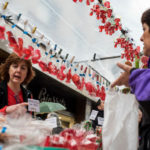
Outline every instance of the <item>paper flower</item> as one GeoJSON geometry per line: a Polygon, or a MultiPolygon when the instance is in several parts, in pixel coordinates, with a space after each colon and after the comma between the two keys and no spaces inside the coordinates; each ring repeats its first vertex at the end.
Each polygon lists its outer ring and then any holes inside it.
{"type": "Polygon", "coordinates": [[[46,68],[48,68],[46,63],[42,61],[38,61],[40,62],[38,63],[42,71],[46,72],[48,69],[46,68]]]}
{"type": "Polygon", "coordinates": [[[41,54],[39,49],[37,49],[33,52],[33,56],[32,59],[31,59],[33,64],[37,64],[38,63],[40,58],[41,58],[41,54]]]}
{"type": "Polygon", "coordinates": [[[0,39],[5,40],[5,27],[1,26],[0,27],[0,39]]]}
{"type": "Polygon", "coordinates": [[[8,36],[9,46],[12,47],[16,47],[17,43],[11,31],[7,31],[6,33],[8,36]]]}
{"type": "Polygon", "coordinates": [[[64,70],[66,69],[65,65],[62,65],[60,68],[59,72],[58,70],[57,78],[61,80],[64,80],[66,78],[66,74],[64,74],[64,70]]]}
{"type": "Polygon", "coordinates": [[[68,83],[70,83],[71,78],[72,80],[71,68],[70,68],[66,76],[67,80],[65,81],[68,83]]]}
{"type": "Polygon", "coordinates": [[[32,57],[34,49],[32,46],[27,47],[29,48],[24,48],[23,51],[24,59],[28,60],[29,59],[32,57]]]}

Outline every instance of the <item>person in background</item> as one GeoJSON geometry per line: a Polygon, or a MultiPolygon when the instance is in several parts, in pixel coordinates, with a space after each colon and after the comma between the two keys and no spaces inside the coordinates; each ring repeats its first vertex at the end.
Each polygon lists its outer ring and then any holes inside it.
{"type": "Polygon", "coordinates": [[[148,65],[148,69],[136,69],[124,64],[119,63],[117,64],[123,71],[124,69],[124,73],[122,73],[118,79],[114,81],[111,85],[112,88],[117,85],[119,86],[123,85],[127,86],[131,88],[131,92],[135,94],[136,98],[138,101],[140,105],[142,112],[142,119],[140,124],[141,124],[139,129],[140,135],[140,141],[139,150],[150,150],[150,9],[147,9],[142,15],[141,21],[143,28],[143,33],[140,39],[143,43],[144,47],[143,48],[143,53],[144,55],[149,57],[148,65]]]}
{"type": "Polygon", "coordinates": [[[33,78],[35,76],[35,72],[33,71],[31,62],[30,60],[26,60],[22,58],[21,58],[14,53],[13,53],[9,55],[10,56],[6,59],[5,63],[0,65],[0,113],[5,114],[9,114],[20,108],[22,108],[26,113],[26,108],[24,107],[28,105],[27,100],[28,102],[28,98],[31,98],[31,93],[23,87],[23,85],[27,85],[33,78]]]}
{"type": "Polygon", "coordinates": [[[96,103],[94,110],[96,112],[97,110],[97,113],[95,117],[95,120],[94,118],[90,120],[92,121],[92,126],[95,131],[97,125],[98,126],[102,126],[103,125],[104,117],[104,101],[103,101],[99,99],[96,103]]]}
{"type": "MultiPolygon", "coordinates": [[[[59,118],[58,114],[54,112],[52,112],[47,115],[47,119],[45,120],[50,120],[52,118],[56,118],[56,125],[52,130],[52,134],[58,134],[63,131],[62,125],[61,124],[61,120],[59,118]]],[[[54,122],[54,124],[55,124],[55,123],[54,122]]]]}

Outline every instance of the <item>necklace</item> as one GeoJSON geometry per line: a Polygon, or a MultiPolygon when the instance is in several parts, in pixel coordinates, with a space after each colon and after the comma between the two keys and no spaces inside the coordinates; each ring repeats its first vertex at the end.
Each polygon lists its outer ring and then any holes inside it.
{"type": "Polygon", "coordinates": [[[16,95],[8,85],[8,89],[9,93],[7,94],[10,94],[13,98],[14,96],[14,98],[16,102],[16,104],[19,104],[20,103],[20,99],[19,96],[20,92],[17,94],[16,95]]]}
{"type": "Polygon", "coordinates": [[[20,102],[19,95],[14,95],[15,101],[16,99],[16,104],[19,104],[20,102]]]}

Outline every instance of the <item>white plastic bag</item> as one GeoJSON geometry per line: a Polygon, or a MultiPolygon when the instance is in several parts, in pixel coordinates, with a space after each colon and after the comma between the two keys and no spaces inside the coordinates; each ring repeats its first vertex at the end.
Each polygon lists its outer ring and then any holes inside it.
{"type": "Polygon", "coordinates": [[[104,108],[104,120],[102,136],[103,142],[103,150],[137,150],[138,146],[138,103],[136,100],[134,95],[130,94],[124,94],[111,91],[110,90],[107,94],[107,95],[104,108]]]}

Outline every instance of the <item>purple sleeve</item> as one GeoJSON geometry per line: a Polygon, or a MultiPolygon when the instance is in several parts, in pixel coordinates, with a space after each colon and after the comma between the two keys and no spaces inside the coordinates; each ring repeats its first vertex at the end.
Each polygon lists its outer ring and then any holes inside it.
{"type": "Polygon", "coordinates": [[[130,76],[129,80],[129,84],[133,93],[134,93],[138,101],[150,101],[150,69],[137,69],[133,71],[130,76]]]}

